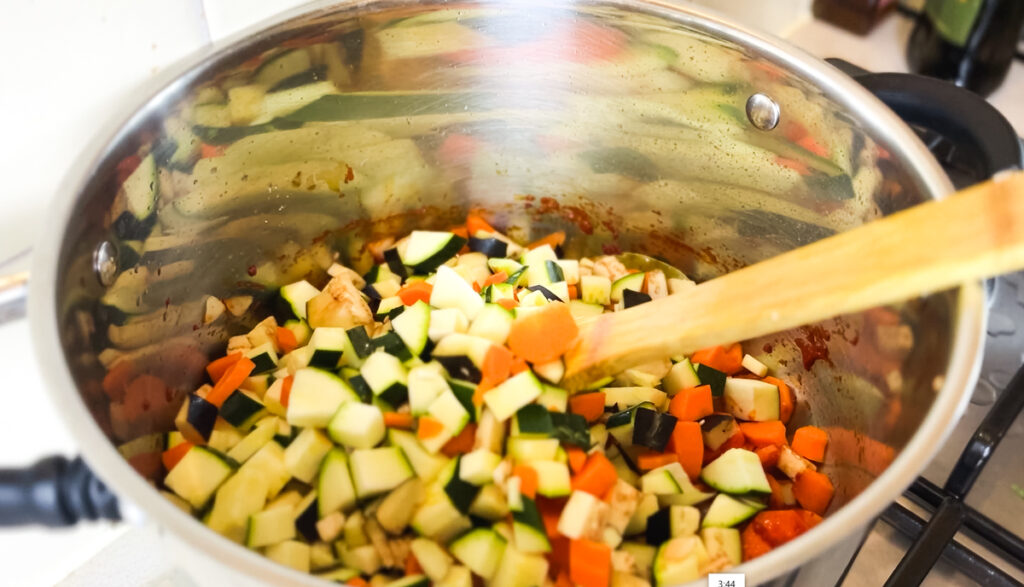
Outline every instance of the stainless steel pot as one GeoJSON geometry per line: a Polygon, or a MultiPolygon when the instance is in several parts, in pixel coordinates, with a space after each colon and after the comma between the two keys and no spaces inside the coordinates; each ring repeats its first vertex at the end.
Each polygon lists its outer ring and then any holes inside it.
{"type": "MultiPolygon", "coordinates": [[[[160,472],[152,452],[125,443],[169,428],[178,400],[201,381],[203,363],[269,309],[269,291],[297,277],[322,275],[334,249],[356,267],[365,262],[367,240],[424,226],[448,226],[480,207],[515,237],[529,238],[559,227],[569,232],[569,254],[634,251],[660,256],[700,281],[951,191],[947,178],[912,132],[878,100],[832,67],[783,43],[687,8],[656,0],[412,2],[394,0],[316,4],[188,62],[115,131],[84,150],[35,255],[29,304],[35,342],[54,399],[93,469],[124,499],[164,527],[193,574],[204,582],[318,584],[218,536],[163,498],[152,486],[160,472]],[[125,200],[117,170],[129,156],[149,153],[176,162],[156,179],[161,194],[152,215],[125,200]],[[125,397],[104,389],[103,379],[129,360],[131,379],[147,376],[152,385],[129,386],[125,397]],[[246,304],[246,312],[205,320],[208,296],[246,304]],[[264,97],[269,86],[318,80],[316,89],[264,97]],[[292,51],[306,78],[283,80],[283,51],[292,51]],[[209,145],[198,163],[191,136],[209,145]]],[[[976,375],[985,317],[980,286],[971,282],[957,289],[748,342],[745,347],[797,388],[798,405],[792,425],[812,423],[830,430],[831,444],[826,469],[839,490],[826,521],[811,532],[739,568],[751,583],[766,581],[815,557],[870,522],[924,468],[961,412],[976,375]]],[[[781,287],[812,275],[778,276],[781,287]]]]}

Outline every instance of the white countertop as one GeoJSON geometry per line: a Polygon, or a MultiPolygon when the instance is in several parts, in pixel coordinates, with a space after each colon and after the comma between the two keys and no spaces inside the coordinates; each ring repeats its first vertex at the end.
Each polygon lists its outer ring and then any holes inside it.
{"type": "MultiPolygon", "coordinates": [[[[50,199],[61,194],[60,182],[66,167],[86,141],[122,112],[118,105],[136,98],[132,93],[143,81],[182,57],[277,12],[302,3],[296,0],[186,0],[158,3],[129,0],[40,0],[10,3],[0,24],[0,53],[5,54],[4,88],[0,93],[0,110],[8,114],[0,153],[7,184],[0,192],[0,232],[0,261],[29,245],[40,231],[49,230],[45,213],[50,199]]],[[[54,413],[41,383],[28,341],[31,336],[26,322],[0,326],[0,366],[6,374],[7,409],[0,411],[0,463],[9,466],[27,464],[49,453],[75,454],[77,450],[54,413]]],[[[123,525],[97,524],[60,532],[37,529],[0,531],[0,551],[5,555],[0,584],[26,586],[55,584],[127,530],[123,525]]],[[[859,38],[815,21],[794,27],[789,37],[799,46],[821,57],[841,57],[873,71],[904,71],[903,50],[908,29],[906,18],[892,17],[868,38],[859,38]]],[[[1006,84],[991,99],[1024,134],[1024,65],[1017,61],[1006,84]]],[[[135,585],[128,575],[108,577],[107,586],[135,585]]]]}

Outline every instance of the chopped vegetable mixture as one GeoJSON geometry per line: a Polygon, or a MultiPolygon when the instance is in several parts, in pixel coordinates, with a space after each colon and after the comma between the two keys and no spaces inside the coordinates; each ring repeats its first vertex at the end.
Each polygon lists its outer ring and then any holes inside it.
{"type": "Polygon", "coordinates": [[[364,276],[335,263],[321,288],[302,280],[280,288],[278,312],[228,343],[226,354],[207,365],[209,381],[185,399],[163,453],[165,495],[216,531],[283,564],[349,585],[470,587],[478,579],[500,586],[579,585],[584,587],[674,585],[729,568],[791,540],[821,521],[834,492],[829,478],[815,469],[827,452],[827,433],[811,425],[787,432],[794,399],[786,383],[768,375],[768,367],[735,344],[635,367],[572,395],[559,386],[565,369],[561,358],[576,338],[578,321],[659,298],[694,285],[657,269],[642,271],[612,256],[566,260],[558,255],[565,234],[553,234],[527,246],[514,242],[476,214],[451,231],[420,231],[375,248],[378,263],[364,276]]]}

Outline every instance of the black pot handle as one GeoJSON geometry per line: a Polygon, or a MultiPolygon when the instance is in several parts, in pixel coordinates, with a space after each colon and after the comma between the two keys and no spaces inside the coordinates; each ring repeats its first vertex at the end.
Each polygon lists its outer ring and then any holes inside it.
{"type": "Polygon", "coordinates": [[[28,467],[19,469],[0,469],[0,526],[41,525],[51,527],[71,526],[82,520],[121,520],[121,511],[117,499],[91,471],[80,457],[69,460],[61,455],[45,458],[28,467]]]}
{"type": "Polygon", "coordinates": [[[872,73],[840,59],[828,58],[828,62],[850,76],[880,99],[913,128],[946,167],[958,188],[987,179],[1001,171],[1021,168],[1021,144],[1012,126],[1000,112],[980,96],[942,80],[909,73],[872,73]]]}

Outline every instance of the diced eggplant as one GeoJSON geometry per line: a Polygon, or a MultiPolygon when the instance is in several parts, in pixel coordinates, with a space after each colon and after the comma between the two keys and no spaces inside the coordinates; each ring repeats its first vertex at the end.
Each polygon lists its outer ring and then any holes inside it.
{"type": "Polygon", "coordinates": [[[632,437],[633,444],[647,447],[658,452],[663,452],[674,430],[677,420],[675,416],[646,408],[640,407],[636,412],[632,437]]]}
{"type": "Polygon", "coordinates": [[[648,302],[652,300],[651,296],[645,293],[631,290],[632,289],[624,289],[622,292],[623,305],[626,309],[648,302]]]}
{"type": "Polygon", "coordinates": [[[507,253],[508,247],[507,243],[496,238],[477,238],[471,235],[468,240],[468,245],[471,251],[485,254],[488,258],[504,258],[507,253]]]}
{"type": "Polygon", "coordinates": [[[705,417],[701,422],[701,428],[704,445],[706,451],[712,452],[716,451],[731,438],[740,431],[738,424],[733,416],[726,414],[719,414],[715,413],[705,417]]]}

